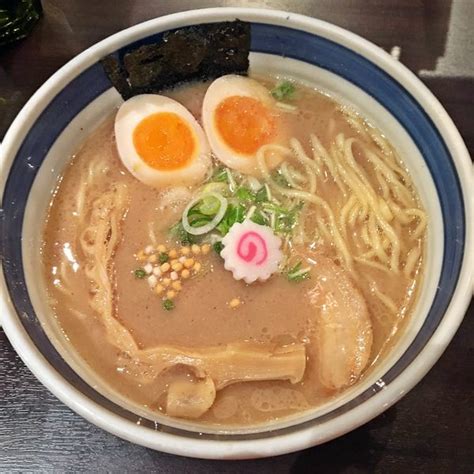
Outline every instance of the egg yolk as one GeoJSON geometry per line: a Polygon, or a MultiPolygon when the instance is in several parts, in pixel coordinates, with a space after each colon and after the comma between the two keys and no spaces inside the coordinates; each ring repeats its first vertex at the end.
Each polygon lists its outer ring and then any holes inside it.
{"type": "Polygon", "coordinates": [[[229,147],[239,153],[246,154],[253,154],[263,145],[267,144],[276,134],[276,118],[272,115],[270,110],[260,101],[252,97],[240,96],[231,96],[222,101],[216,109],[214,118],[216,126],[221,136],[229,147]]]}
{"type": "Polygon", "coordinates": [[[135,149],[144,162],[154,169],[161,170],[175,170],[186,166],[192,159],[196,146],[194,134],[187,123],[177,114],[168,112],[162,112],[150,115],[143,119],[135,128],[133,134],[133,141],[135,149]]]}

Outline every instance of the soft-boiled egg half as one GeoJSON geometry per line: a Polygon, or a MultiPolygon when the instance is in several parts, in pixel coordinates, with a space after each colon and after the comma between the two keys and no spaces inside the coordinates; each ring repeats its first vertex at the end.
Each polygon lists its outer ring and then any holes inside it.
{"type": "Polygon", "coordinates": [[[164,96],[148,94],[131,97],[121,105],[117,113],[115,121],[115,135],[118,153],[125,167],[139,180],[148,185],[159,188],[174,185],[190,185],[195,184],[203,180],[211,165],[210,149],[203,130],[191,113],[182,105],[176,101],[164,96]]]}
{"type": "MultiPolygon", "coordinates": [[[[204,97],[202,111],[202,121],[212,150],[218,159],[231,168],[246,174],[259,174],[256,154],[260,147],[267,144],[281,144],[283,137],[282,128],[280,122],[280,114],[276,106],[276,102],[271,95],[266,87],[251,78],[235,75],[226,75],[215,80],[209,87],[204,97]]],[[[272,154],[267,160],[267,166],[274,168],[281,160],[280,156],[272,154]]]]}

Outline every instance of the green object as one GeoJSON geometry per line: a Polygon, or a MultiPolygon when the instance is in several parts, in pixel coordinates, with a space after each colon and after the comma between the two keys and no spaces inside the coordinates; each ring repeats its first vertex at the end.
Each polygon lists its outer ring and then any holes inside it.
{"type": "Polygon", "coordinates": [[[40,0],[0,0],[0,46],[7,44],[26,37],[31,31],[39,19],[42,13],[42,8],[40,0]]]}
{"type": "Polygon", "coordinates": [[[165,299],[163,302],[163,309],[165,309],[167,311],[171,311],[175,306],[173,301],[169,299],[165,299]]]}
{"type": "Polygon", "coordinates": [[[301,266],[302,266],[302,262],[301,261],[287,271],[287,277],[289,281],[294,282],[299,282],[304,280],[310,278],[310,273],[309,268],[302,269],[301,266]]]}
{"type": "Polygon", "coordinates": [[[206,216],[212,216],[216,215],[219,210],[221,206],[220,200],[213,196],[204,196],[199,206],[199,209],[202,214],[206,216]]]}
{"type": "Polygon", "coordinates": [[[204,214],[200,212],[200,202],[193,207],[193,208],[188,211],[187,218],[189,223],[191,227],[195,228],[200,227],[206,224],[212,220],[212,217],[204,214]]]}
{"type": "Polygon", "coordinates": [[[230,204],[228,207],[226,212],[223,218],[216,228],[223,236],[227,234],[230,229],[235,223],[239,222],[239,223],[243,222],[245,215],[245,210],[244,206],[240,205],[236,205],[230,204]]]}
{"type": "Polygon", "coordinates": [[[221,241],[218,241],[214,243],[213,246],[214,251],[219,255],[224,248],[224,246],[221,241]]]}
{"type": "Polygon", "coordinates": [[[292,98],[296,90],[294,84],[288,81],[283,81],[276,86],[271,92],[272,96],[277,100],[281,101],[282,100],[287,100],[292,98]]]}
{"type": "Polygon", "coordinates": [[[160,263],[164,263],[168,261],[169,259],[169,255],[166,253],[160,253],[158,259],[160,263]]]}
{"type": "Polygon", "coordinates": [[[136,278],[141,279],[145,278],[146,274],[147,275],[146,271],[142,268],[137,268],[134,273],[136,278]]]}
{"type": "Polygon", "coordinates": [[[267,221],[259,210],[256,210],[250,219],[253,222],[260,225],[267,225],[267,221]]]}
{"type": "Polygon", "coordinates": [[[273,213],[275,217],[274,220],[274,224],[272,227],[274,231],[280,234],[287,234],[291,233],[295,226],[297,225],[300,212],[303,206],[301,202],[297,204],[290,209],[285,208],[281,207],[269,202],[262,203],[263,210],[273,213]]]}
{"type": "Polygon", "coordinates": [[[185,231],[182,225],[182,221],[180,219],[177,223],[170,228],[170,234],[176,238],[183,245],[191,245],[189,244],[195,243],[196,240],[194,236],[190,235],[189,233],[185,231]]]}
{"type": "Polygon", "coordinates": [[[267,190],[265,186],[262,186],[255,196],[255,202],[258,203],[268,201],[268,195],[267,190]]]}
{"type": "Polygon", "coordinates": [[[239,188],[238,188],[235,194],[235,195],[240,201],[247,202],[254,201],[255,197],[254,193],[249,189],[245,187],[241,187],[239,188]]]}
{"type": "Polygon", "coordinates": [[[211,181],[220,182],[228,182],[228,175],[226,169],[222,167],[218,167],[215,171],[212,176],[211,181]]]}

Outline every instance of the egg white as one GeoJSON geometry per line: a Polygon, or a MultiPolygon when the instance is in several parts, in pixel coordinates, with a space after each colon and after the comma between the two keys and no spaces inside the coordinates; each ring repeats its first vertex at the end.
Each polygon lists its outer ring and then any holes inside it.
{"type": "Polygon", "coordinates": [[[198,183],[204,179],[211,166],[210,148],[203,130],[192,114],[180,103],[165,96],[149,94],[135,96],[127,100],[120,106],[115,119],[115,136],[118,153],[123,164],[133,176],[143,183],[153,187],[160,188],[177,185],[190,185],[198,183]],[[184,167],[174,170],[158,170],[148,165],[140,156],[135,148],[133,141],[133,133],[138,124],[147,117],[153,114],[166,112],[176,114],[187,124],[194,138],[195,148],[192,158],[184,167]]]}
{"type": "MultiPolygon", "coordinates": [[[[275,101],[269,92],[267,88],[255,80],[247,77],[235,75],[226,75],[217,79],[211,84],[207,90],[203,101],[202,112],[202,118],[203,126],[212,150],[216,157],[228,167],[246,174],[260,175],[255,154],[252,155],[240,153],[228,146],[220,134],[216,127],[215,120],[215,113],[218,106],[222,102],[227,98],[234,96],[250,97],[259,101],[264,105],[271,110],[276,108],[275,101]]],[[[275,167],[282,161],[282,157],[274,154],[267,159],[267,166],[271,168],[275,167]]]]}

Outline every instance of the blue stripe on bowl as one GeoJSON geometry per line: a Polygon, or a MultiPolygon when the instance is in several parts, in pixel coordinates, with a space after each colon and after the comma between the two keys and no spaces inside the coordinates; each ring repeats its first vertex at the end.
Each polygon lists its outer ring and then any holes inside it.
{"type": "MultiPolygon", "coordinates": [[[[442,319],[456,286],[463,258],[466,227],[462,192],[453,161],[446,146],[431,120],[417,102],[403,87],[380,68],[355,52],[319,36],[286,27],[253,23],[251,51],[260,52],[289,57],[309,63],[330,71],[357,85],[384,106],[401,124],[409,134],[421,152],[433,178],[440,200],[445,234],[443,264],[437,292],[426,320],[412,344],[401,358],[383,377],[386,385],[395,379],[413,360],[430,338],[442,319]]],[[[1,239],[3,250],[3,271],[12,300],[21,321],[34,343],[56,369],[75,387],[106,408],[128,419],[136,421],[137,416],[106,399],[83,381],[64,361],[47,338],[35,314],[27,292],[22,263],[21,240],[22,225],[27,199],[37,172],[53,143],[72,119],[93,100],[111,86],[99,64],[94,64],[73,80],[51,101],[31,128],[20,148],[10,171],[3,196],[4,218],[1,239]]],[[[305,423],[309,425],[323,422],[350,410],[375,394],[379,389],[375,385],[343,406],[323,416],[305,423]]],[[[155,42],[161,37],[160,33],[130,44],[116,52],[120,56],[138,45],[155,42]]],[[[216,435],[201,435],[162,426],[158,428],[184,436],[214,439],[216,435]]],[[[245,439],[273,436],[295,429],[291,427],[270,433],[244,435],[245,439]]],[[[156,430],[156,425],[148,420],[142,420],[141,424],[156,430]]],[[[233,440],[241,436],[231,435],[233,440]]],[[[228,438],[220,435],[219,439],[228,438]]]]}

